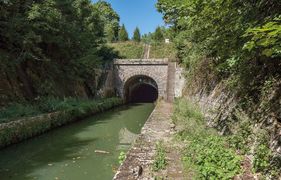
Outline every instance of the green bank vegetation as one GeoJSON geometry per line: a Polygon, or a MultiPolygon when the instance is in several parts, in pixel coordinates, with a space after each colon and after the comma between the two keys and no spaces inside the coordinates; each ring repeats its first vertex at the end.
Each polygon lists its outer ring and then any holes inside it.
{"type": "Polygon", "coordinates": [[[126,157],[126,153],[123,151],[121,151],[118,157],[118,161],[120,165],[125,161],[126,157]]]}
{"type": "Polygon", "coordinates": [[[281,16],[280,12],[281,6],[280,1],[276,0],[245,1],[239,0],[202,0],[158,0],[157,7],[159,12],[161,12],[166,23],[170,25],[169,31],[176,48],[177,60],[186,70],[186,76],[188,80],[186,95],[191,96],[197,93],[208,95],[219,85],[224,88],[224,93],[229,93],[235,95],[235,101],[239,103],[235,108],[235,112],[231,112],[227,118],[222,121],[219,117],[213,121],[215,128],[220,129],[220,123],[226,123],[227,131],[224,135],[233,134],[222,137],[212,133],[206,136],[209,132],[204,125],[191,125],[202,121],[192,120],[190,125],[190,119],[201,119],[195,107],[192,112],[188,112],[189,106],[193,107],[190,103],[182,102],[177,106],[176,119],[186,121],[182,135],[187,142],[186,161],[193,164],[200,178],[213,177],[217,179],[223,178],[221,174],[226,173],[228,179],[233,175],[241,172],[236,165],[240,163],[239,158],[234,151],[238,151],[240,155],[247,155],[254,156],[252,172],[264,175],[267,179],[273,179],[280,174],[280,155],[275,155],[271,152],[269,143],[275,131],[279,131],[274,124],[280,124],[280,115],[281,69],[281,16]],[[194,135],[193,131],[197,131],[203,134],[204,138],[194,135]],[[232,164],[224,164],[223,161],[233,161],[232,164]],[[239,115],[240,111],[246,113],[245,117],[239,115]],[[225,169],[215,167],[226,165],[225,169]],[[219,151],[222,155],[218,156],[215,151],[219,151]],[[268,118],[270,113],[274,118],[268,118]],[[210,149],[203,148],[209,145],[210,149]],[[202,150],[197,152],[196,148],[202,150]]]}
{"type": "Polygon", "coordinates": [[[0,110],[0,123],[8,122],[16,120],[20,118],[24,118],[34,116],[41,114],[49,113],[53,112],[64,111],[75,110],[73,109],[84,111],[90,108],[92,108],[96,107],[100,104],[103,104],[105,101],[107,105],[109,103],[112,101],[112,104],[114,104],[116,100],[114,99],[107,99],[93,100],[89,99],[73,98],[71,97],[62,99],[53,97],[46,97],[31,103],[30,102],[20,103],[10,104],[9,106],[5,107],[0,110]]]}
{"type": "Polygon", "coordinates": [[[208,128],[204,120],[204,117],[199,108],[194,105],[186,100],[181,99],[176,101],[173,118],[174,122],[183,129],[177,136],[179,140],[183,141],[186,147],[183,153],[182,159],[184,163],[188,175],[186,175],[195,179],[230,179],[241,172],[240,168],[242,157],[236,154],[234,149],[230,148],[226,138],[218,135],[218,134],[214,129],[208,128]]]}
{"type": "Polygon", "coordinates": [[[160,141],[156,143],[156,152],[153,163],[152,168],[153,171],[157,171],[165,169],[167,165],[166,153],[164,145],[162,141],[160,141]]]}
{"type": "Polygon", "coordinates": [[[266,175],[271,178],[274,178],[278,176],[278,160],[273,162],[273,154],[269,148],[268,139],[265,132],[258,132],[255,134],[251,126],[247,121],[243,121],[237,124],[232,135],[225,136],[221,136],[215,129],[208,127],[201,111],[195,104],[183,99],[178,99],[175,104],[175,109],[173,119],[176,125],[182,129],[177,135],[177,139],[185,144],[185,148],[182,154],[182,158],[188,176],[201,179],[231,179],[235,176],[241,174],[245,169],[242,169],[241,163],[244,159],[244,155],[250,155],[249,149],[253,146],[253,165],[252,169],[246,169],[248,170],[253,173],[257,173],[261,175],[266,175]],[[255,139],[256,144],[253,145],[255,139]]]}
{"type": "MultiPolygon", "coordinates": [[[[80,120],[89,116],[109,109],[122,104],[122,100],[117,98],[103,99],[105,100],[96,101],[84,100],[70,99],[62,101],[54,100],[50,100],[39,108],[42,111],[37,111],[38,113],[47,112],[53,112],[55,113],[42,114],[37,116],[31,117],[22,117],[16,121],[9,121],[5,118],[5,123],[0,124],[0,148],[15,143],[19,142],[23,140],[43,133],[54,128],[67,124],[74,121],[80,120]]],[[[30,107],[34,108],[33,106],[30,107]]]]}

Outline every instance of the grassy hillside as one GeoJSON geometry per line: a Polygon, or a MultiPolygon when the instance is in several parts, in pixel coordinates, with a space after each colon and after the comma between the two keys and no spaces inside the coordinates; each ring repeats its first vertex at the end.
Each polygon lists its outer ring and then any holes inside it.
{"type": "Polygon", "coordinates": [[[144,51],[144,44],[140,43],[130,42],[120,42],[116,43],[111,43],[107,45],[115,49],[118,53],[120,57],[120,58],[125,59],[137,59],[142,58],[144,51]]]}
{"type": "MultiPolygon", "coordinates": [[[[144,45],[143,43],[127,42],[120,42],[116,43],[112,43],[108,44],[108,45],[116,50],[119,54],[120,58],[129,59],[136,59],[143,58],[144,52],[144,45]]],[[[150,57],[148,58],[156,58],[154,59],[163,58],[168,58],[172,60],[175,60],[176,58],[176,51],[173,44],[172,43],[168,44],[160,43],[156,43],[158,44],[152,44],[151,46],[150,53],[150,57]]]]}
{"type": "Polygon", "coordinates": [[[150,54],[150,58],[170,58],[168,59],[173,61],[176,60],[176,50],[174,46],[174,44],[170,43],[171,44],[160,43],[156,43],[158,44],[153,44],[151,45],[150,54]]]}

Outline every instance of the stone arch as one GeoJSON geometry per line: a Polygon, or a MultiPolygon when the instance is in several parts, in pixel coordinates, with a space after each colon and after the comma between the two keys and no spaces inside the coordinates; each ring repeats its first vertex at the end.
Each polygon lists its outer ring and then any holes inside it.
{"type": "Polygon", "coordinates": [[[167,95],[167,91],[168,79],[168,63],[164,60],[131,60],[116,60],[114,64],[114,70],[115,76],[114,85],[116,89],[115,90],[116,94],[120,97],[124,99],[125,98],[124,89],[125,84],[131,77],[138,76],[147,76],[151,78],[156,82],[158,89],[158,93],[159,97],[166,99],[167,95]]]}
{"type": "Polygon", "coordinates": [[[149,77],[155,81],[157,85],[158,89],[158,96],[161,97],[166,97],[166,83],[165,79],[163,82],[163,76],[165,76],[165,74],[163,75],[160,73],[155,73],[152,69],[146,70],[148,69],[143,69],[135,68],[134,71],[128,71],[123,69],[119,69],[118,75],[119,74],[118,90],[118,94],[123,98],[125,97],[124,90],[125,83],[131,78],[135,76],[145,76],[149,77]]]}
{"type": "Polygon", "coordinates": [[[158,86],[157,82],[152,78],[150,76],[137,74],[138,75],[134,75],[124,81],[123,92],[124,98],[126,102],[153,102],[157,100],[159,95],[158,86]]]}

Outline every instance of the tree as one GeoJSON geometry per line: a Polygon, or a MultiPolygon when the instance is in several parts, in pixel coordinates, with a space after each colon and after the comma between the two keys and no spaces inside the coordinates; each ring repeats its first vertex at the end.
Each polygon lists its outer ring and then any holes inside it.
{"type": "Polygon", "coordinates": [[[161,27],[158,26],[155,31],[153,38],[154,41],[157,42],[163,42],[164,41],[164,37],[161,27]]]}
{"type": "Polygon", "coordinates": [[[121,40],[121,42],[128,41],[129,40],[128,33],[126,29],[124,24],[123,24],[120,29],[119,32],[118,38],[120,42],[121,40]]]}
{"type": "Polygon", "coordinates": [[[136,42],[140,42],[141,40],[141,36],[140,31],[138,27],[136,27],[136,28],[133,35],[133,40],[136,42]]]}
{"type": "MultiPolygon", "coordinates": [[[[188,61],[194,61],[194,58],[189,60],[189,57],[198,57],[199,60],[202,57],[212,57],[212,59],[216,61],[217,66],[224,67],[224,70],[219,70],[227,72],[230,67],[226,67],[231,60],[231,66],[238,65],[240,59],[254,59],[250,56],[255,56],[254,50],[258,50],[260,48],[251,48],[251,45],[253,45],[254,41],[247,43],[252,35],[257,33],[250,29],[257,29],[255,31],[261,27],[269,22],[273,22],[276,26],[280,25],[280,20],[273,20],[280,15],[281,4],[279,0],[249,1],[238,0],[218,1],[203,1],[206,3],[196,0],[159,0],[157,4],[158,10],[163,14],[165,21],[173,26],[180,55],[179,56],[186,59],[188,61]],[[247,48],[243,48],[253,51],[249,53],[242,49],[246,44],[247,48]]],[[[276,55],[276,48],[269,51],[266,49],[261,55],[265,54],[268,55],[276,55]]],[[[257,41],[257,43],[262,43],[261,41],[257,41]]],[[[279,42],[275,40],[271,42],[279,42]]],[[[275,44],[270,45],[275,47],[275,44]]],[[[265,30],[269,31],[266,27],[265,30]]]]}
{"type": "Polygon", "coordinates": [[[105,26],[105,34],[107,42],[112,42],[117,41],[118,37],[119,25],[120,18],[118,14],[114,11],[110,4],[110,3],[103,1],[98,1],[98,2],[94,4],[95,10],[98,11],[101,18],[105,26]]]}
{"type": "Polygon", "coordinates": [[[110,43],[115,42],[118,38],[116,34],[115,28],[112,26],[107,26],[106,25],[105,30],[106,41],[110,43]]]}

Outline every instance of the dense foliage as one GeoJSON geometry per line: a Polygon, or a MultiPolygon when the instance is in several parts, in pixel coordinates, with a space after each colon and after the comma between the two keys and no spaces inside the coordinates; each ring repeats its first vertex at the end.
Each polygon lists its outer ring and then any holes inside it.
{"type": "Polygon", "coordinates": [[[167,28],[163,26],[162,27],[158,26],[158,28],[157,26],[154,32],[150,32],[146,34],[145,33],[142,37],[142,41],[148,44],[152,44],[163,43],[164,41],[164,39],[168,39],[172,40],[173,38],[173,34],[174,36],[172,29],[168,28],[167,28]]]}
{"type": "MultiPolygon", "coordinates": [[[[256,0],[258,1],[240,0],[158,0],[157,7],[162,14],[165,22],[171,25],[170,29],[173,33],[173,42],[176,44],[178,60],[187,68],[187,76],[189,79],[189,90],[207,94],[215,89],[218,84],[224,86],[226,91],[233,95],[238,104],[234,109],[240,108],[252,118],[241,120],[239,128],[230,130],[230,134],[234,133],[229,137],[227,145],[235,149],[241,154],[252,154],[254,158],[253,165],[255,171],[272,177],[276,176],[276,168],[280,167],[273,158],[269,145],[269,136],[263,140],[258,138],[259,134],[266,128],[273,133],[275,127],[265,123],[268,114],[280,114],[281,50],[281,2],[278,0],[256,0]],[[253,129],[260,127],[259,131],[253,129]],[[266,115],[259,115],[262,113],[266,115]]],[[[204,146],[213,146],[215,151],[219,151],[220,139],[208,138],[207,142],[195,138],[196,142],[191,144],[189,148],[191,152],[187,153],[188,160],[194,162],[196,167],[200,166],[199,171],[205,178],[206,170],[214,170],[213,174],[218,174],[214,177],[220,179],[220,174],[226,172],[218,172],[218,169],[211,167],[217,164],[209,164],[208,169],[204,169],[209,157],[205,156],[204,153],[213,153],[212,149],[204,151],[204,146]],[[198,152],[193,146],[203,150],[198,152]],[[193,158],[192,154],[197,154],[197,157],[193,158]],[[199,155],[200,159],[196,159],[199,155]]],[[[220,163],[219,158],[224,158],[223,153],[225,152],[228,157],[234,157],[222,150],[221,155],[211,161],[216,163],[220,163]]],[[[228,118],[234,121],[228,123],[234,126],[240,118],[232,119],[233,111],[228,118]]],[[[269,119],[275,123],[280,122],[280,117],[269,119]]],[[[186,127],[187,131],[194,130],[186,127]]],[[[224,122],[228,120],[223,119],[224,122]]],[[[186,107],[183,103],[182,106],[186,107]]]]}
{"type": "MultiPolygon", "coordinates": [[[[279,0],[261,0],[257,1],[227,0],[217,0],[213,1],[209,0],[159,0],[157,6],[158,10],[162,13],[166,22],[172,25],[171,28],[174,32],[174,41],[177,47],[180,61],[191,70],[196,69],[197,65],[203,62],[207,58],[212,69],[211,71],[216,74],[218,78],[227,78],[231,76],[236,87],[244,87],[242,89],[250,83],[254,86],[262,86],[266,79],[270,77],[280,77],[281,62],[280,59],[281,55],[280,46],[281,33],[280,28],[281,26],[280,15],[281,4],[279,0]]],[[[250,88],[243,89],[250,94],[256,95],[260,92],[252,93],[250,88]]]]}
{"type": "Polygon", "coordinates": [[[103,35],[103,25],[97,12],[89,1],[85,0],[62,1],[50,0],[45,1],[40,1],[36,3],[32,1],[19,2],[15,1],[1,1],[1,48],[4,60],[9,61],[12,63],[18,63],[26,61],[53,61],[53,63],[62,64],[65,66],[72,64],[75,66],[81,66],[84,62],[81,58],[89,56],[97,56],[95,50],[101,42],[103,35]]]}
{"type": "Polygon", "coordinates": [[[105,34],[107,42],[114,42],[118,40],[119,23],[120,19],[119,15],[114,11],[109,3],[104,1],[98,1],[94,6],[96,7],[97,11],[101,12],[99,14],[105,26],[105,34]]]}
{"type": "MultiPolygon", "coordinates": [[[[113,26],[114,31],[118,30],[119,17],[110,7],[108,4],[101,2],[95,5],[89,0],[55,0],[35,1],[31,0],[23,1],[15,0],[17,1],[6,0],[0,2],[0,59],[1,79],[5,80],[9,85],[14,94],[8,95],[18,99],[15,95],[23,94],[26,99],[33,99],[38,96],[58,95],[61,84],[68,82],[73,82],[86,83],[87,79],[91,79],[95,78],[95,69],[101,66],[108,60],[114,59],[115,55],[104,43],[105,33],[108,37],[107,28],[113,26]],[[20,89],[24,93],[15,92],[20,90],[14,84],[22,84],[20,89]]],[[[88,85],[88,89],[94,90],[94,86],[88,85]]],[[[66,95],[65,90],[61,90],[61,95],[66,95]]]]}

